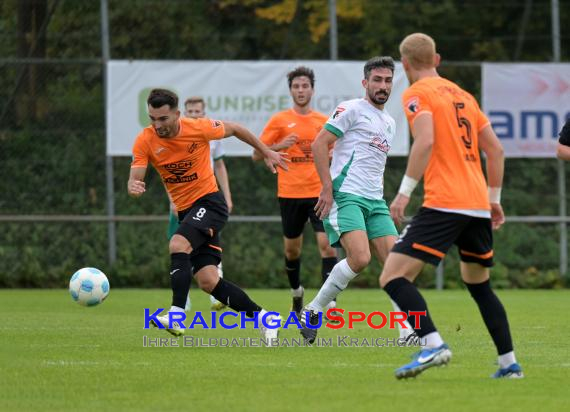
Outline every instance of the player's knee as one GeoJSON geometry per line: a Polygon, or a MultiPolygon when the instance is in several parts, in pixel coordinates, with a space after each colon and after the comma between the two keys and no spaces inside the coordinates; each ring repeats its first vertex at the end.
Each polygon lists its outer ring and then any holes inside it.
{"type": "Polygon", "coordinates": [[[379,278],[379,284],[380,288],[384,289],[384,287],[394,278],[392,277],[383,271],[380,275],[379,278]]]}
{"type": "Polygon", "coordinates": [[[466,286],[472,297],[475,301],[484,300],[494,295],[494,293],[491,288],[490,282],[487,278],[487,280],[480,283],[476,283],[476,284],[464,282],[466,286]]]}
{"type": "Polygon", "coordinates": [[[294,260],[299,259],[299,258],[301,254],[301,250],[299,247],[289,246],[285,248],[285,256],[287,260],[294,260]]]}
{"type": "Polygon", "coordinates": [[[209,294],[213,291],[220,279],[221,278],[218,277],[214,278],[210,278],[204,279],[198,282],[199,284],[200,289],[209,294]]]}
{"type": "Polygon", "coordinates": [[[217,284],[220,280],[219,276],[217,276],[217,272],[216,271],[216,275],[204,276],[196,277],[197,282],[200,289],[209,294],[214,290],[217,284]]]}
{"type": "Polygon", "coordinates": [[[323,258],[336,257],[336,250],[327,243],[326,245],[319,245],[319,249],[321,257],[323,258]]]}
{"type": "Polygon", "coordinates": [[[350,267],[354,272],[359,273],[367,267],[370,262],[371,257],[370,252],[363,251],[352,256],[347,257],[347,260],[350,267]]]}
{"type": "Polygon", "coordinates": [[[169,242],[169,250],[170,254],[177,253],[190,253],[192,249],[190,243],[187,239],[182,236],[178,234],[174,234],[169,242]]]}
{"type": "Polygon", "coordinates": [[[385,265],[383,270],[379,277],[379,283],[381,288],[384,289],[387,284],[394,280],[398,278],[404,278],[413,283],[416,277],[416,275],[400,271],[393,271],[388,268],[385,265]]]}
{"type": "Polygon", "coordinates": [[[220,278],[218,271],[218,266],[221,261],[221,257],[211,254],[198,253],[197,255],[192,258],[192,262],[195,278],[199,287],[207,293],[211,293],[216,286],[220,278]]]}

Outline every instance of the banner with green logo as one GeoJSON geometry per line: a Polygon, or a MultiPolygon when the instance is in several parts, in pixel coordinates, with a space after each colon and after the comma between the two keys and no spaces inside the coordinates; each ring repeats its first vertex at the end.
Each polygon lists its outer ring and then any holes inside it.
{"type": "MultiPolygon", "coordinates": [[[[313,109],[329,115],[341,101],[365,96],[362,84],[364,62],[328,61],[109,61],[108,66],[107,103],[107,154],[113,156],[130,156],[133,143],[141,129],[149,125],[146,103],[149,91],[154,88],[167,88],[176,92],[179,96],[181,113],[184,100],[191,96],[202,96],[206,102],[206,115],[215,119],[240,122],[258,136],[269,118],[277,112],[288,109],[292,106],[286,75],[290,71],[299,66],[306,66],[314,70],[316,79],[312,105],[313,109]]],[[[390,154],[402,156],[408,153],[409,144],[407,123],[401,105],[401,95],[409,85],[401,64],[397,63],[392,93],[385,109],[396,119],[397,132],[390,154]]],[[[228,156],[250,156],[252,149],[235,138],[224,139],[224,148],[228,156]]]]}

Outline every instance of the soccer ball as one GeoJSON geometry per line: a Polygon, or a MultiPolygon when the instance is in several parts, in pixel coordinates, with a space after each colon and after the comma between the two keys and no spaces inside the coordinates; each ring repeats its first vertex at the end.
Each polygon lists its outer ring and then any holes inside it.
{"type": "Polygon", "coordinates": [[[108,295],[110,288],[109,282],[105,274],[98,269],[94,268],[86,267],[75,272],[71,278],[69,284],[69,291],[73,300],[84,306],[94,306],[100,304],[108,295]]]}

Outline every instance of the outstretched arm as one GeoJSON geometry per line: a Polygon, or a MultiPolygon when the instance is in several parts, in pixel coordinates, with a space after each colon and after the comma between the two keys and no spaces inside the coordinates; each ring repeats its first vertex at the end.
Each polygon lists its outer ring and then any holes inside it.
{"type": "MultiPolygon", "coordinates": [[[[298,134],[290,134],[282,139],[281,141],[272,145],[268,146],[271,150],[275,151],[279,151],[284,150],[288,148],[297,142],[298,138],[298,134]]],[[[263,157],[259,151],[255,150],[252,156],[253,161],[257,161],[263,159],[263,157]]]]}
{"type": "Polygon", "coordinates": [[[224,137],[234,136],[251,146],[256,150],[260,152],[263,157],[268,168],[274,173],[276,173],[276,166],[283,168],[285,171],[288,168],[286,162],[285,155],[274,151],[270,149],[246,128],[238,123],[230,122],[224,122],[225,132],[224,137]]]}

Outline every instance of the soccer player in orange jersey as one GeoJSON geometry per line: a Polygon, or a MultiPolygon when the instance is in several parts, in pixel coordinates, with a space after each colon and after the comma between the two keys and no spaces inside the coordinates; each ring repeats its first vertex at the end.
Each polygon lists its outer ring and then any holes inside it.
{"type": "MultiPolygon", "coordinates": [[[[283,155],[269,149],[248,130],[239,124],[205,118],[197,119],[180,118],[177,94],[165,89],[155,89],[150,92],[147,102],[151,125],[143,130],[137,137],[133,147],[133,158],[128,184],[128,193],[134,197],[139,197],[145,193],[144,177],[149,163],[157,170],[179,215],[180,226],[169,242],[169,248],[171,260],[170,275],[172,291],[172,305],[169,312],[183,312],[189,290],[192,271],[200,288],[236,311],[245,312],[248,317],[254,317],[256,312],[274,324],[280,320],[279,316],[269,314],[252,300],[240,287],[218,276],[217,266],[221,259],[222,251],[219,241],[219,234],[228,219],[228,209],[223,196],[219,191],[211,165],[209,141],[234,136],[252,146],[261,153],[269,169],[275,173],[277,167],[287,168],[283,155]]],[[[170,326],[168,316],[158,317],[160,324],[177,337],[185,332],[177,322],[170,326]]],[[[277,337],[278,330],[261,326],[262,335],[270,341],[277,337]]]]}
{"type": "MultiPolygon", "coordinates": [[[[229,214],[233,210],[233,205],[227,170],[223,159],[225,152],[223,147],[222,140],[210,140],[211,162],[214,172],[216,178],[227,205],[229,214]]],[[[186,99],[184,103],[184,116],[191,118],[201,118],[206,117],[205,106],[205,102],[203,98],[198,96],[194,96],[186,99]]],[[[173,204],[171,202],[168,230],[168,240],[172,237],[176,231],[179,225],[178,214],[173,204]]],[[[220,310],[227,306],[210,295],[211,310],[220,310]]],[[[189,295],[186,302],[185,309],[188,312],[191,308],[191,300],[189,295]]],[[[217,268],[219,276],[223,278],[223,272],[222,263],[220,262],[217,268]]]]}
{"type": "MultiPolygon", "coordinates": [[[[405,176],[390,209],[392,216],[397,223],[402,222],[412,191],[423,176],[425,193],[423,207],[404,230],[387,258],[380,280],[382,287],[404,312],[425,311],[427,316],[421,318],[420,328],[414,330],[427,345],[412,362],[396,370],[397,379],[413,377],[430,367],[444,365],[451,360],[451,352],[435,328],[425,301],[413,283],[425,263],[437,265],[454,243],[458,246],[461,263],[461,277],[478,307],[498,352],[499,369],[492,377],[523,377],[522,371],[515,358],[509,326],[505,309],[490,287],[489,268],[493,263],[493,244],[492,229],[498,229],[505,221],[500,199],[504,167],[503,149],[487,118],[480,109],[474,97],[449,80],[440,77],[436,69],[440,60],[432,38],[422,33],[415,33],[406,37],[400,45],[402,62],[411,85],[403,95],[404,109],[409,121],[414,140],[409,157],[405,176]],[[487,156],[487,183],[482,171],[479,149],[487,156]]],[[[415,316],[410,316],[410,324],[415,327],[415,316]]]]}
{"type": "MultiPolygon", "coordinates": [[[[299,67],[287,74],[289,88],[293,103],[293,108],[275,114],[269,121],[262,132],[260,139],[273,150],[286,152],[290,161],[289,170],[278,170],[278,196],[281,212],[284,241],[285,267],[292,293],[292,308],[299,316],[303,307],[304,290],[300,279],[301,253],[303,241],[303,232],[305,224],[309,219],[314,230],[322,262],[321,274],[323,283],[337,262],[335,249],[330,246],[321,220],[317,216],[314,209],[320,193],[321,185],[314,163],[311,145],[326,121],[328,117],[311,109],[310,105],[314,90],[315,75],[313,71],[306,67],[299,67]]],[[[261,154],[256,151],[253,156],[254,160],[261,160],[261,154]]],[[[334,300],[329,307],[334,307],[334,300]]]]}

